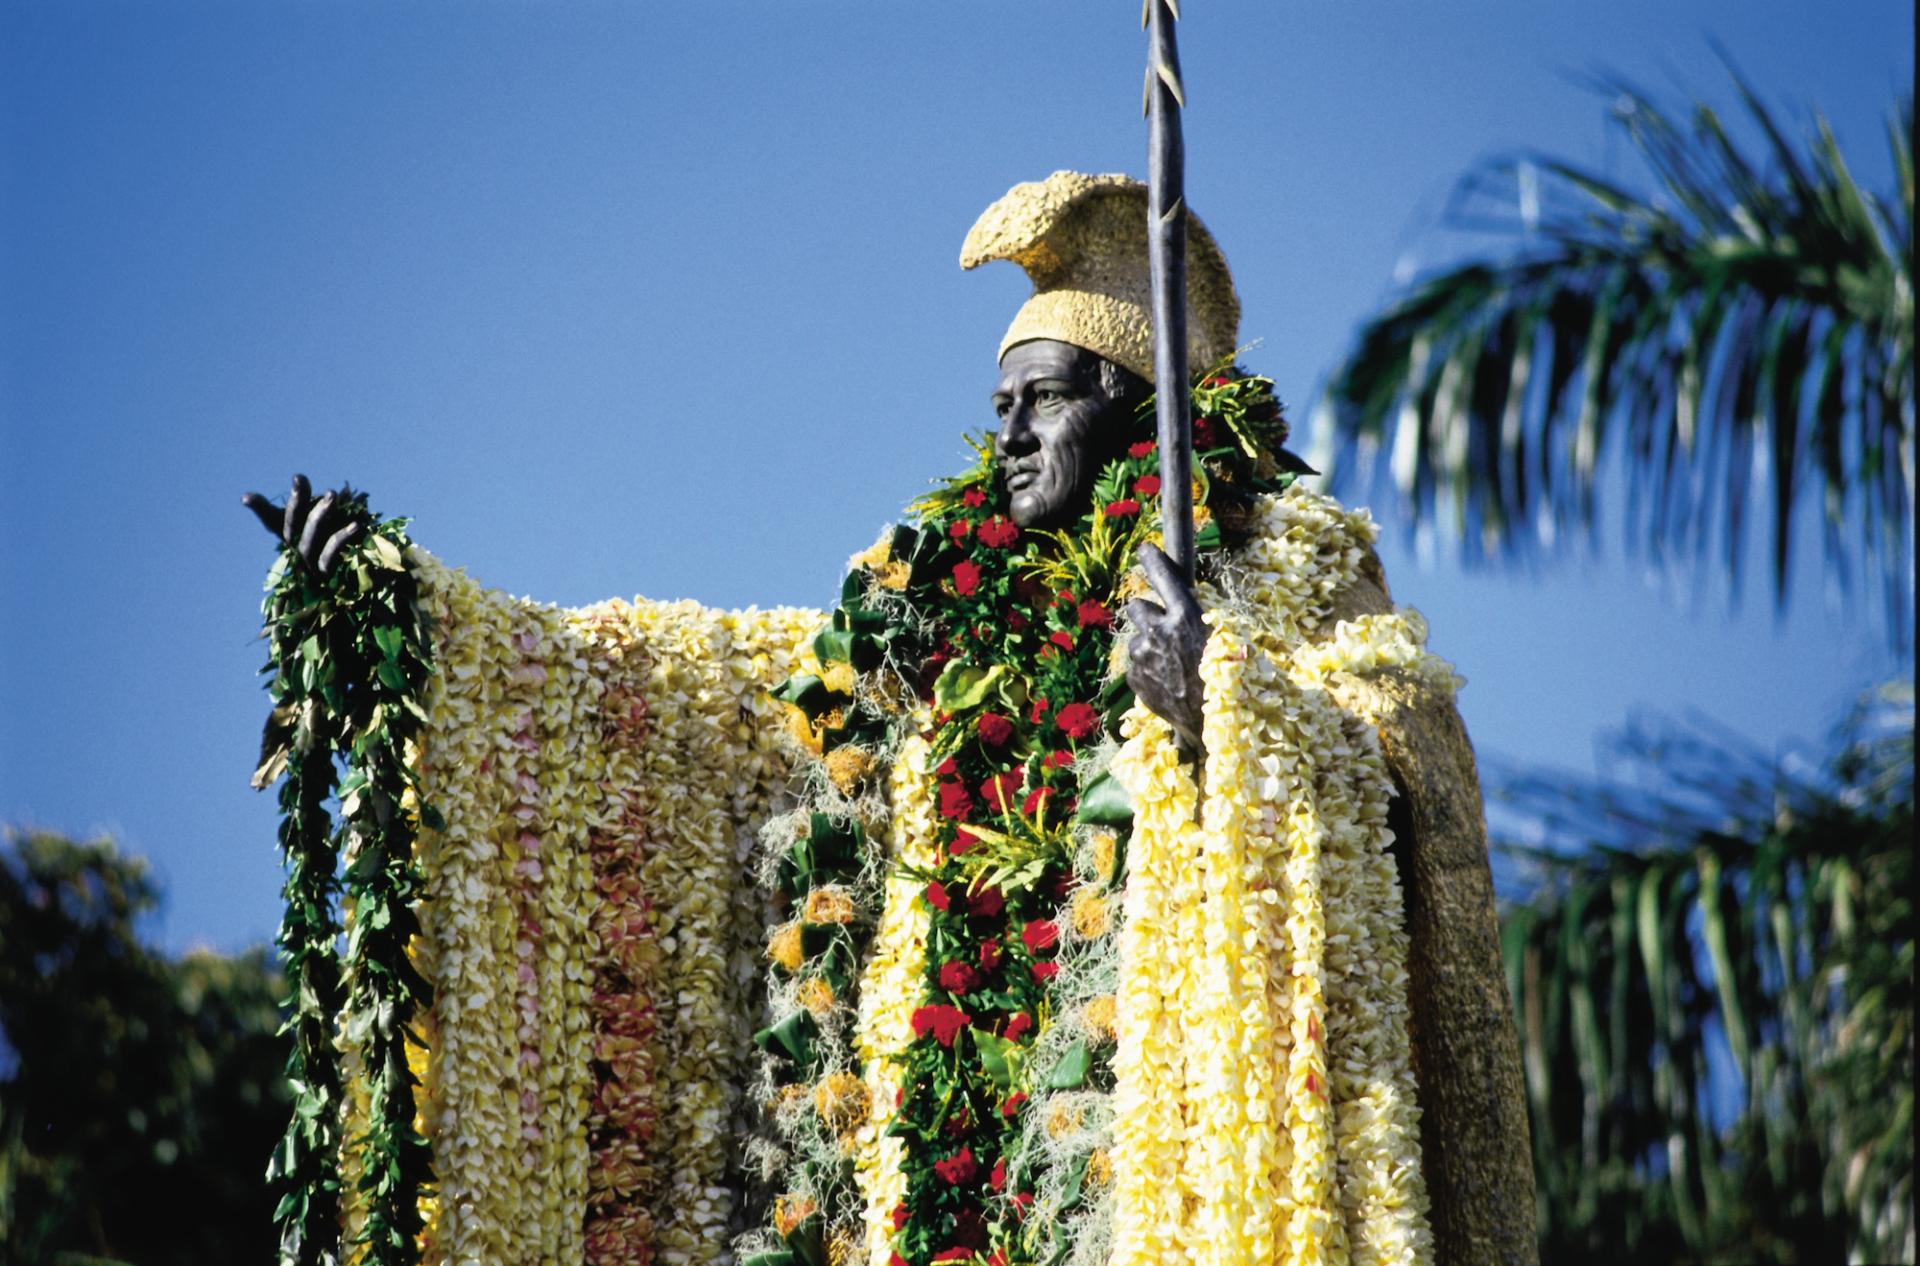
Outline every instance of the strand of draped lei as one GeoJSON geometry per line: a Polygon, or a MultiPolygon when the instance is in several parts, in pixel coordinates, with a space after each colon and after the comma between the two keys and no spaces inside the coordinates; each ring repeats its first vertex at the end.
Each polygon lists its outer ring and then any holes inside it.
{"type": "Polygon", "coordinates": [[[1431,1260],[1406,1028],[1405,944],[1396,874],[1384,850],[1388,781],[1375,738],[1361,720],[1340,713],[1324,691],[1332,674],[1404,666],[1451,683],[1450,671],[1423,651],[1424,623],[1412,611],[1343,623],[1321,642],[1306,641],[1373,534],[1362,515],[1338,515],[1329,502],[1293,493],[1270,506],[1267,528],[1244,553],[1235,594],[1204,594],[1214,628],[1202,669],[1207,695],[1206,810],[1195,824],[1196,786],[1179,762],[1164,722],[1136,709],[1115,768],[1135,798],[1136,826],[1126,897],[1115,1130],[1115,1263],[1420,1262],[1431,1260]]]}
{"type": "Polygon", "coordinates": [[[890,772],[890,800],[894,811],[888,846],[897,863],[886,881],[885,903],[868,963],[861,977],[855,1043],[868,1090],[869,1116],[859,1135],[860,1149],[855,1162],[864,1208],[866,1258],[871,1266],[889,1266],[894,1211],[906,1197],[905,1141],[887,1134],[902,1086],[898,1058],[914,1037],[912,1020],[925,970],[929,913],[919,899],[923,886],[911,873],[936,866],[934,788],[927,743],[916,734],[903,743],[890,772]]]}

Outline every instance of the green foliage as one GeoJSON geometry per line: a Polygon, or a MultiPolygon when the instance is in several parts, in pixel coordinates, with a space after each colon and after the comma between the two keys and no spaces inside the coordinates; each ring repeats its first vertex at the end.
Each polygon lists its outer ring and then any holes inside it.
{"type": "MultiPolygon", "coordinates": [[[[272,652],[266,672],[273,701],[255,786],[280,778],[281,846],[287,872],[280,942],[293,983],[287,1075],[294,1094],[293,1112],[270,1166],[284,1266],[331,1266],[341,1260],[338,1126],[343,1090],[334,1024],[359,1053],[370,1104],[366,1137],[346,1141],[360,1156],[366,1217],[357,1242],[367,1246],[366,1261],[383,1265],[417,1261],[418,1194],[432,1182],[428,1143],[414,1127],[416,1082],[405,1055],[414,1015],[429,1002],[429,989],[406,955],[407,942],[416,932],[421,880],[411,858],[416,824],[406,746],[427,718],[419,701],[432,670],[430,629],[405,558],[405,522],[372,517],[363,496],[347,491],[338,504],[368,531],[324,577],[284,550],[269,576],[263,611],[272,652]],[[342,954],[336,902],[342,895],[351,917],[342,954]],[[327,804],[335,796],[340,810],[337,827],[327,804]]],[[[433,822],[431,806],[422,806],[418,818],[433,822]]]]}
{"type": "Polygon", "coordinates": [[[1597,482],[1608,442],[1622,443],[1629,476],[1627,530],[1657,565],[1720,557],[1736,586],[1751,524],[1768,517],[1775,597],[1786,595],[1794,509],[1817,489],[1824,509],[1826,557],[1847,584],[1853,565],[1883,589],[1893,642],[1900,644],[1910,603],[1913,478],[1913,182],[1911,98],[1901,101],[1889,128],[1897,188],[1878,195],[1855,182],[1824,119],[1810,140],[1797,145],[1737,73],[1733,82],[1761,143],[1758,155],[1744,152],[1712,108],[1697,104],[1684,124],[1627,84],[1605,81],[1613,117],[1658,181],[1646,197],[1566,162],[1538,156],[1497,164],[1467,178],[1456,201],[1462,226],[1501,233],[1511,249],[1427,276],[1367,323],[1329,381],[1323,417],[1335,449],[1329,470],[1346,477],[1355,454],[1383,452],[1404,507],[1417,519],[1440,521],[1473,553],[1514,553],[1594,529],[1597,482]],[[1748,505],[1757,454],[1767,470],[1764,508],[1748,505]]]}
{"type": "Polygon", "coordinates": [[[1527,874],[1530,896],[1505,912],[1502,944],[1521,1033],[1535,1152],[1543,1261],[1612,1260],[1801,1262],[1913,1260],[1913,711],[1910,685],[1850,720],[1829,771],[1814,777],[1742,752],[1722,734],[1635,734],[1625,745],[1645,784],[1581,787],[1547,776],[1511,780],[1501,798],[1555,847],[1506,846],[1527,874]]]}
{"type": "Polygon", "coordinates": [[[109,841],[79,844],[53,834],[10,834],[0,858],[0,1049],[8,1053],[0,1071],[0,1265],[135,1260],[146,1266],[261,1260],[272,1246],[272,1199],[259,1179],[261,1165],[290,1101],[282,1077],[277,1000],[283,984],[261,949],[230,958],[199,951],[171,961],[142,945],[135,925],[158,905],[158,894],[142,860],[121,855],[109,841]]]}

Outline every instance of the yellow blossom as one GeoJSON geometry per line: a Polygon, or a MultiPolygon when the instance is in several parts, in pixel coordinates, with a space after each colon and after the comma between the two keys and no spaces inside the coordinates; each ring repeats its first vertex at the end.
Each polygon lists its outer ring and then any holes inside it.
{"type": "Polygon", "coordinates": [[[798,971],[804,960],[803,937],[802,927],[798,921],[791,921],[778,926],[768,941],[767,954],[769,958],[790,973],[798,971]]]}
{"type": "Polygon", "coordinates": [[[817,1208],[817,1203],[808,1197],[784,1194],[776,1198],[773,1216],[775,1228],[783,1236],[791,1235],[817,1208]]]}
{"type": "Polygon", "coordinates": [[[847,1129],[866,1115],[868,1107],[868,1093],[864,1082],[855,1074],[843,1071],[830,1074],[817,1084],[813,1092],[813,1104],[822,1122],[832,1132],[839,1133],[847,1129]]]}
{"type": "Polygon", "coordinates": [[[870,776],[876,765],[874,757],[862,748],[844,744],[826,755],[824,762],[829,779],[842,794],[850,796],[856,793],[863,782],[870,776]]]}
{"type": "Polygon", "coordinates": [[[851,896],[845,889],[834,886],[822,886],[809,891],[804,904],[803,920],[808,923],[819,925],[850,923],[856,914],[851,896]]]}
{"type": "Polygon", "coordinates": [[[1091,888],[1081,888],[1075,895],[1070,904],[1070,920],[1077,934],[1085,940],[1095,940],[1105,935],[1111,926],[1109,909],[1106,900],[1098,890],[1091,888]]]}
{"type": "Polygon", "coordinates": [[[835,1003],[834,991],[829,981],[819,976],[810,976],[800,983],[797,993],[799,1004],[817,1017],[823,1017],[832,1010],[835,1003]]]}
{"type": "Polygon", "coordinates": [[[1111,1041],[1116,1035],[1117,1009],[1115,995],[1103,994],[1089,1000],[1083,1008],[1082,1017],[1088,1028],[1102,1041],[1111,1041]]]}

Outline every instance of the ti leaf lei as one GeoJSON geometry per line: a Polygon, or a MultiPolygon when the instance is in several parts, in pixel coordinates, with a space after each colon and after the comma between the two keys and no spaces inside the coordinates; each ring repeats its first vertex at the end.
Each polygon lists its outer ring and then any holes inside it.
{"type": "MultiPolygon", "coordinates": [[[[1130,807],[1102,766],[1132,695],[1116,666],[1114,626],[1125,600],[1144,591],[1133,568],[1138,546],[1158,537],[1158,460],[1151,399],[1135,414],[1125,451],[1098,475],[1089,512],[1067,531],[1026,531],[1012,523],[989,438],[970,439],[977,461],[912,504],[912,519],[855,562],[830,623],[813,644],[826,675],[796,675],[774,693],[798,712],[830,768],[839,747],[892,754],[905,734],[901,710],[881,704],[902,683],[933,716],[927,739],[937,775],[937,865],[919,874],[930,922],[924,972],[891,1133],[905,1141],[906,1198],[892,1213],[893,1266],[986,1260],[994,1266],[1057,1259],[1068,1246],[1052,1242],[1051,1228],[1023,1226],[1039,1159],[1019,1152],[1023,1108],[1036,1075],[1052,1088],[1111,1087],[1110,1051],[1076,1045],[1046,1070],[1029,1065],[1036,1035],[1050,1022],[1061,909],[1073,884],[1074,827],[1098,823],[1123,830],[1107,884],[1119,883],[1130,807]],[[861,686],[834,689],[835,664],[851,666],[861,686]]],[[[1199,376],[1193,388],[1197,549],[1211,553],[1238,539],[1258,494],[1280,491],[1305,467],[1282,448],[1287,429],[1269,380],[1224,364],[1199,376]]],[[[816,813],[775,885],[788,903],[804,905],[809,888],[856,864],[859,827],[816,813]]],[[[773,1229],[785,1247],[760,1255],[749,1266],[823,1266],[826,1210],[777,1208],[773,1229]]],[[[782,1082],[802,1081],[821,1066],[804,1009],[759,1036],[782,1082]]],[[[807,944],[799,973],[825,968],[837,984],[852,978],[859,946],[823,936],[807,944]]],[[[851,1196],[823,1202],[841,1208],[858,1205],[851,1196]]],[[[816,1190],[836,1176],[812,1174],[816,1190]]]]}
{"type": "Polygon", "coordinates": [[[253,784],[263,788],[279,777],[285,909],[278,939],[292,988],[284,1030],[293,1040],[286,1070],[294,1092],[294,1114],[270,1164],[269,1179],[281,1195],[275,1216],[284,1266],[327,1266],[342,1261],[339,1121],[345,1091],[333,1027],[340,1016],[346,1041],[359,1051],[370,1103],[366,1136],[344,1142],[361,1156],[362,1261],[390,1266],[418,1261],[419,1194],[432,1182],[428,1144],[414,1127],[416,1082],[406,1059],[415,1014],[429,1003],[429,988],[406,954],[423,886],[412,856],[417,823],[441,825],[431,806],[410,807],[415,785],[405,749],[427,719],[421,702],[432,667],[431,629],[406,562],[406,520],[379,520],[368,511],[364,496],[347,490],[338,504],[366,533],[324,577],[284,549],[269,575],[263,610],[271,653],[264,671],[273,703],[253,784]],[[335,901],[343,892],[349,927],[343,955],[335,901]],[[337,798],[340,822],[335,825],[328,802],[337,798]]]}

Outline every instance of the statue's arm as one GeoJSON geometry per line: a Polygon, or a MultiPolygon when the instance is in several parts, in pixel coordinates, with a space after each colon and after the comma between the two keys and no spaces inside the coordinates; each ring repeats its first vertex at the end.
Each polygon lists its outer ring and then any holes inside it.
{"type": "Polygon", "coordinates": [[[1138,558],[1160,602],[1139,598],[1127,604],[1126,615],[1134,631],[1128,643],[1128,683],[1137,699],[1172,725],[1184,752],[1203,759],[1202,731],[1204,696],[1199,670],[1208,636],[1202,609],[1190,583],[1158,545],[1142,545],[1138,558]]]}

